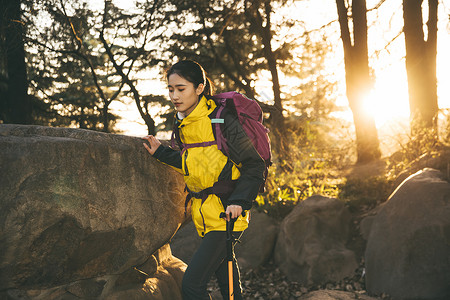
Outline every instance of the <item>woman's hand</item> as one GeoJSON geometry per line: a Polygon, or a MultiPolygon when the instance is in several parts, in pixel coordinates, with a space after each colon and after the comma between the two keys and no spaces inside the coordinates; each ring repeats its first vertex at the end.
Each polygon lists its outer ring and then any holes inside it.
{"type": "Polygon", "coordinates": [[[144,137],[141,138],[148,141],[148,144],[144,142],[143,144],[147,151],[152,155],[156,152],[157,148],[161,145],[161,142],[152,135],[148,135],[144,137]]]}
{"type": "Polygon", "coordinates": [[[241,206],[239,205],[228,205],[226,209],[226,217],[227,221],[230,221],[230,214],[232,219],[237,218],[241,215],[243,210],[241,206]]]}

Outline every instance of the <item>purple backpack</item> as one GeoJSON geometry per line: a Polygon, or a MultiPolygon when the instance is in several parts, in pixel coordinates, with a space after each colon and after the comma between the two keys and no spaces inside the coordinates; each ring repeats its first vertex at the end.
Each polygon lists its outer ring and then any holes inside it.
{"type": "MultiPolygon", "coordinates": [[[[225,121],[221,116],[225,108],[236,115],[245,132],[252,142],[256,150],[265,162],[264,180],[267,180],[268,168],[272,164],[272,160],[270,141],[268,134],[269,130],[262,124],[263,118],[262,109],[256,101],[248,98],[244,95],[237,92],[227,92],[211,96],[218,108],[215,116],[210,119],[216,136],[216,141],[188,144],[181,143],[177,126],[174,129],[171,140],[172,147],[175,147],[176,141],[182,151],[194,147],[204,147],[217,144],[218,148],[227,156],[229,156],[228,146],[224,137],[221,126],[225,121]]],[[[200,193],[195,193],[189,192],[197,197],[204,198],[210,193],[215,193],[216,189],[222,185],[218,184],[215,189],[200,193]]],[[[264,192],[265,182],[260,186],[260,192],[264,192]]],[[[188,196],[186,202],[191,198],[188,196]]]]}
{"type": "MultiPolygon", "coordinates": [[[[228,147],[224,138],[220,124],[223,122],[222,113],[225,108],[236,114],[245,132],[252,142],[256,150],[265,161],[266,167],[264,177],[266,180],[268,173],[268,169],[272,162],[272,158],[270,142],[268,134],[269,130],[262,124],[263,120],[263,113],[261,108],[255,100],[247,98],[245,95],[233,91],[215,95],[212,97],[218,106],[217,114],[212,120],[214,130],[215,130],[218,149],[228,156],[228,147]]],[[[260,192],[264,191],[265,182],[260,188],[260,192]]]]}

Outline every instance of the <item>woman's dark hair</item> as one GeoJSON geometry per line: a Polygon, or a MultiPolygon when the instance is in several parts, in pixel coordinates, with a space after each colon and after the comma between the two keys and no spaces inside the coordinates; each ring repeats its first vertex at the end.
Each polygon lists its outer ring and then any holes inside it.
{"type": "Polygon", "coordinates": [[[210,80],[206,75],[206,73],[202,66],[198,63],[192,60],[182,60],[182,61],[175,63],[167,72],[166,76],[168,81],[170,75],[176,74],[182,77],[193,84],[196,89],[200,83],[205,85],[202,95],[207,96],[212,96],[213,92],[213,88],[212,84],[210,80]]]}

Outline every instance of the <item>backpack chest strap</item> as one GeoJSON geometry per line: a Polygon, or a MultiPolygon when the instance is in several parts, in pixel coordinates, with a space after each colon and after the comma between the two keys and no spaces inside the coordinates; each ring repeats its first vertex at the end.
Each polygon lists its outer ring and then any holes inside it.
{"type": "Polygon", "coordinates": [[[182,150],[181,154],[183,154],[187,149],[199,147],[206,147],[214,145],[218,144],[217,143],[217,141],[208,141],[210,142],[192,143],[187,143],[189,144],[182,143],[182,150]]]}

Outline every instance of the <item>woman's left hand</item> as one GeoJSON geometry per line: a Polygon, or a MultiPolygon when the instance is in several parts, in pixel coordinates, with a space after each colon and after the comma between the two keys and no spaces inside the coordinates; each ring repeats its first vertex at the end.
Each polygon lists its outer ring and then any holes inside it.
{"type": "Polygon", "coordinates": [[[157,138],[152,135],[148,135],[144,137],[141,138],[143,139],[149,142],[147,143],[149,144],[143,143],[143,145],[146,149],[151,155],[155,155],[154,154],[159,146],[161,145],[161,143],[157,138]]]}
{"type": "Polygon", "coordinates": [[[243,210],[241,206],[239,205],[228,205],[226,209],[226,217],[227,221],[230,221],[230,216],[231,214],[231,218],[237,218],[241,215],[243,210]]]}

